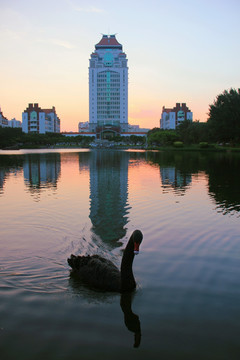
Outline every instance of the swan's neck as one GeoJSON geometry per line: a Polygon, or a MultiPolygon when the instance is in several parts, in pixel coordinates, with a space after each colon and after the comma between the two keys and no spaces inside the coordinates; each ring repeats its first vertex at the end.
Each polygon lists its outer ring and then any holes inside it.
{"type": "Polygon", "coordinates": [[[124,251],[121,264],[121,291],[124,292],[132,290],[136,287],[136,283],[133,275],[132,268],[133,261],[134,257],[134,245],[132,241],[129,241],[124,251]]]}

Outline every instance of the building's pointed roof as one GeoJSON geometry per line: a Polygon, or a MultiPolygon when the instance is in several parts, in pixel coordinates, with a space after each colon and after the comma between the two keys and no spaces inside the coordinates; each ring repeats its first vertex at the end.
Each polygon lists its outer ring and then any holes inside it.
{"type": "Polygon", "coordinates": [[[116,35],[103,35],[102,38],[99,43],[96,44],[95,47],[96,50],[101,49],[117,49],[122,50],[122,46],[117,40],[115,36],[116,35]]]}

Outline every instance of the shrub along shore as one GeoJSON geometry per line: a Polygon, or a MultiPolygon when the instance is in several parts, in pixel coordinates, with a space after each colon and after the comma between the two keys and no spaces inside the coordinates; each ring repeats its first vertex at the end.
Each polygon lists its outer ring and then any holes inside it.
{"type": "Polygon", "coordinates": [[[189,143],[181,141],[181,137],[174,130],[166,130],[154,129],[149,132],[147,138],[139,136],[121,137],[119,136],[99,144],[94,143],[94,137],[77,136],[75,137],[68,137],[61,134],[26,134],[21,131],[21,129],[3,128],[0,127],[0,149],[6,150],[21,149],[36,149],[59,148],[105,148],[128,149],[126,148],[165,151],[223,151],[240,152],[240,147],[238,144],[220,143],[209,143],[206,141],[202,141],[198,143],[189,143]]]}

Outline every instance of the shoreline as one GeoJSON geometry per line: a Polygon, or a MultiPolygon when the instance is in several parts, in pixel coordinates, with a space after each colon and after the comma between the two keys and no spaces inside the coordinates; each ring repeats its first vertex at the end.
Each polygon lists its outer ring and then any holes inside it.
{"type": "Polygon", "coordinates": [[[32,150],[58,150],[71,149],[102,150],[134,150],[151,151],[160,152],[173,151],[184,152],[182,151],[191,152],[197,152],[195,151],[204,152],[221,152],[240,153],[240,147],[231,147],[215,145],[210,145],[206,147],[202,147],[198,145],[193,145],[177,147],[173,146],[152,147],[132,146],[121,146],[117,145],[92,147],[90,146],[75,146],[77,145],[69,146],[52,146],[54,145],[48,147],[44,146],[36,146],[26,147],[18,146],[14,145],[0,149],[1,151],[5,151],[32,150]]]}

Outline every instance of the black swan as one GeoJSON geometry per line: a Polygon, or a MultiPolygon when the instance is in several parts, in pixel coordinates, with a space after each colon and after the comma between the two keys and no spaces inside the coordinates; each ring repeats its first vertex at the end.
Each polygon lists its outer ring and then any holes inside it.
{"type": "Polygon", "coordinates": [[[73,255],[68,259],[68,263],[72,268],[74,272],[78,275],[82,282],[91,287],[105,291],[124,292],[131,291],[137,286],[132,271],[132,265],[135,254],[138,254],[139,250],[139,246],[142,242],[143,236],[141,230],[135,230],[132,234],[124,251],[121,264],[121,272],[111,261],[97,255],[87,256],[77,256],[73,255]]]}

